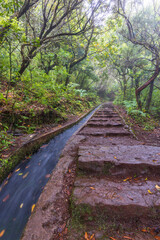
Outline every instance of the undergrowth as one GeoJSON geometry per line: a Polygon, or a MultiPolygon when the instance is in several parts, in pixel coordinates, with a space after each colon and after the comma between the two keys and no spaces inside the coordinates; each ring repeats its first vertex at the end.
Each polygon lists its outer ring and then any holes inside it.
{"type": "Polygon", "coordinates": [[[147,131],[155,129],[156,126],[158,126],[158,122],[148,113],[144,111],[146,110],[143,110],[145,109],[139,110],[137,106],[136,100],[132,100],[134,101],[123,101],[123,107],[124,105],[126,112],[127,110],[127,114],[131,116],[135,121],[135,123],[142,127],[143,127],[143,129],[147,131]]]}

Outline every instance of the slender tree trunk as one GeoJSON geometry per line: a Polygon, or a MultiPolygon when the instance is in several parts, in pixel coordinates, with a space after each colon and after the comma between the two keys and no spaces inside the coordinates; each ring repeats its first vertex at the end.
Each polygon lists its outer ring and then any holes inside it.
{"type": "Polygon", "coordinates": [[[138,109],[142,110],[142,104],[140,98],[140,96],[141,92],[136,93],[137,89],[135,91],[136,95],[136,99],[138,107],[138,109]]]}
{"type": "Polygon", "coordinates": [[[69,65],[68,70],[68,74],[65,82],[65,86],[66,86],[70,83],[69,82],[71,71],[71,67],[69,65]]]}
{"type": "Polygon", "coordinates": [[[140,104],[139,106],[140,94],[143,89],[144,89],[153,82],[154,82],[154,81],[159,74],[160,70],[159,65],[159,57],[156,62],[156,66],[155,71],[151,78],[141,86],[136,89],[136,98],[138,106],[138,108],[142,109],[141,108],[140,104]]]}
{"type": "Polygon", "coordinates": [[[9,63],[10,61],[9,70],[9,82],[7,87],[6,98],[7,100],[8,96],[8,92],[9,92],[12,79],[12,46],[11,42],[8,41],[9,45],[9,63]]]}
{"type": "Polygon", "coordinates": [[[154,86],[154,81],[152,81],[150,85],[149,95],[148,96],[146,104],[146,110],[149,111],[150,106],[152,98],[154,86]]]}
{"type": "Polygon", "coordinates": [[[124,82],[123,87],[123,100],[127,99],[126,98],[126,94],[127,86],[126,76],[124,74],[123,79],[123,84],[124,82]]]}

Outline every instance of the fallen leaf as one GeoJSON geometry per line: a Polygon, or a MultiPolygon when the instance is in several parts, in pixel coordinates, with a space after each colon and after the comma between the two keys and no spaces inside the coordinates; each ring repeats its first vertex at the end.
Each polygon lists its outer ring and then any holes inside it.
{"type": "Polygon", "coordinates": [[[46,145],[41,146],[41,148],[44,148],[48,146],[48,144],[44,144],[46,145]]]}
{"type": "Polygon", "coordinates": [[[157,160],[152,160],[153,162],[157,162],[157,160]]]}
{"type": "Polygon", "coordinates": [[[149,194],[153,194],[149,189],[148,192],[149,194]]]}
{"type": "Polygon", "coordinates": [[[31,212],[33,212],[35,207],[35,204],[33,204],[31,210],[31,212]]]}
{"type": "Polygon", "coordinates": [[[92,234],[90,238],[90,240],[92,240],[93,239],[95,234],[92,234]]]}
{"type": "Polygon", "coordinates": [[[21,169],[19,168],[14,171],[17,172],[21,169]]]}
{"type": "Polygon", "coordinates": [[[9,198],[9,193],[2,201],[4,202],[8,200],[9,198]]]}
{"type": "Polygon", "coordinates": [[[137,177],[138,178],[134,178],[134,181],[138,181],[141,180],[137,177]]]}
{"type": "Polygon", "coordinates": [[[4,184],[4,187],[8,182],[8,180],[6,180],[4,184]]]}
{"type": "Polygon", "coordinates": [[[132,238],[127,236],[123,236],[124,239],[135,240],[132,238]]]}
{"type": "Polygon", "coordinates": [[[115,238],[111,237],[110,238],[110,239],[115,240],[117,240],[115,238]]]}
{"type": "Polygon", "coordinates": [[[7,178],[8,180],[12,175],[12,173],[10,173],[7,178]]]}
{"type": "Polygon", "coordinates": [[[160,191],[160,186],[156,185],[155,188],[160,191]]]}
{"type": "Polygon", "coordinates": [[[44,177],[49,178],[50,178],[51,174],[48,174],[44,177]]]}
{"type": "Polygon", "coordinates": [[[155,239],[160,240],[160,236],[155,236],[155,239]]]}
{"type": "Polygon", "coordinates": [[[131,196],[127,196],[129,199],[133,201],[133,198],[131,196]]]}
{"type": "Polygon", "coordinates": [[[4,235],[5,231],[4,228],[0,233],[0,237],[2,237],[4,235]]]}
{"type": "Polygon", "coordinates": [[[132,177],[129,177],[125,179],[122,181],[127,181],[132,179],[132,177]]]}
{"type": "Polygon", "coordinates": [[[145,178],[145,181],[149,180],[147,179],[149,178],[145,178]]]}
{"type": "Polygon", "coordinates": [[[21,209],[23,206],[23,202],[20,206],[21,209]]]}
{"type": "Polygon", "coordinates": [[[18,175],[23,175],[23,173],[19,173],[18,175]]]}
{"type": "Polygon", "coordinates": [[[27,169],[31,166],[29,165],[25,167],[27,168],[25,169],[27,169]]]}
{"type": "Polygon", "coordinates": [[[27,177],[29,173],[28,171],[23,177],[23,179],[27,177]]]}
{"type": "Polygon", "coordinates": [[[148,230],[144,229],[140,230],[143,232],[148,232],[148,230]]]}
{"type": "Polygon", "coordinates": [[[88,240],[89,240],[87,232],[85,232],[85,239],[88,240]]]}
{"type": "Polygon", "coordinates": [[[116,158],[118,157],[114,156],[115,159],[118,159],[116,158]]]}
{"type": "Polygon", "coordinates": [[[71,173],[71,169],[69,169],[68,172],[71,173]]]}
{"type": "Polygon", "coordinates": [[[90,187],[90,189],[95,190],[95,188],[94,187],[90,187]]]}

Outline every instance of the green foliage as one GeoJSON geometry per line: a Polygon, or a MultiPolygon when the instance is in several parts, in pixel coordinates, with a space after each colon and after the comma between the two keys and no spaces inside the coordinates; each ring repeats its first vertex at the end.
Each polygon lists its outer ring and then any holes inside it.
{"type": "Polygon", "coordinates": [[[13,144],[13,136],[8,134],[7,133],[7,128],[9,127],[5,126],[1,126],[3,125],[0,123],[1,129],[4,129],[0,131],[0,153],[4,150],[8,148],[9,146],[13,144]]]}
{"type": "Polygon", "coordinates": [[[144,128],[144,130],[152,130],[156,127],[157,123],[149,114],[145,112],[145,110],[142,111],[137,109],[137,105],[136,100],[132,100],[134,101],[124,101],[123,104],[127,112],[135,121],[135,122],[144,128]]]}

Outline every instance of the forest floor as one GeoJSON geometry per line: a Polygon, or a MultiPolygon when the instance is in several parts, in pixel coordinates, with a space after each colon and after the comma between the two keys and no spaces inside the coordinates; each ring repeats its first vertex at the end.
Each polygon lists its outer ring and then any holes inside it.
{"type": "Polygon", "coordinates": [[[66,159],[73,159],[72,164],[68,164],[69,170],[62,169],[63,175],[63,190],[58,194],[55,193],[54,186],[55,176],[59,177],[55,170],[38,203],[36,211],[31,217],[27,225],[23,240],[34,239],[77,240],[126,240],[147,240],[160,239],[160,226],[159,222],[160,218],[160,178],[159,174],[160,170],[160,127],[158,124],[156,129],[151,131],[146,131],[129,117],[123,109],[117,108],[122,118],[119,115],[114,109],[113,104],[106,104],[93,115],[87,123],[78,133],[73,139],[69,146],[67,145],[64,150],[57,169],[59,171],[68,160],[66,159]],[[130,130],[126,124],[126,122],[131,123],[134,135],[130,130]],[[53,201],[53,195],[58,195],[58,198],[53,201]],[[34,230],[34,222],[38,226],[34,230]],[[78,158],[78,164],[74,160],[78,158]],[[54,221],[53,218],[53,208],[54,210],[54,221]],[[125,118],[125,122],[121,120],[125,118]],[[43,215],[43,218],[38,217],[43,215]]]}

